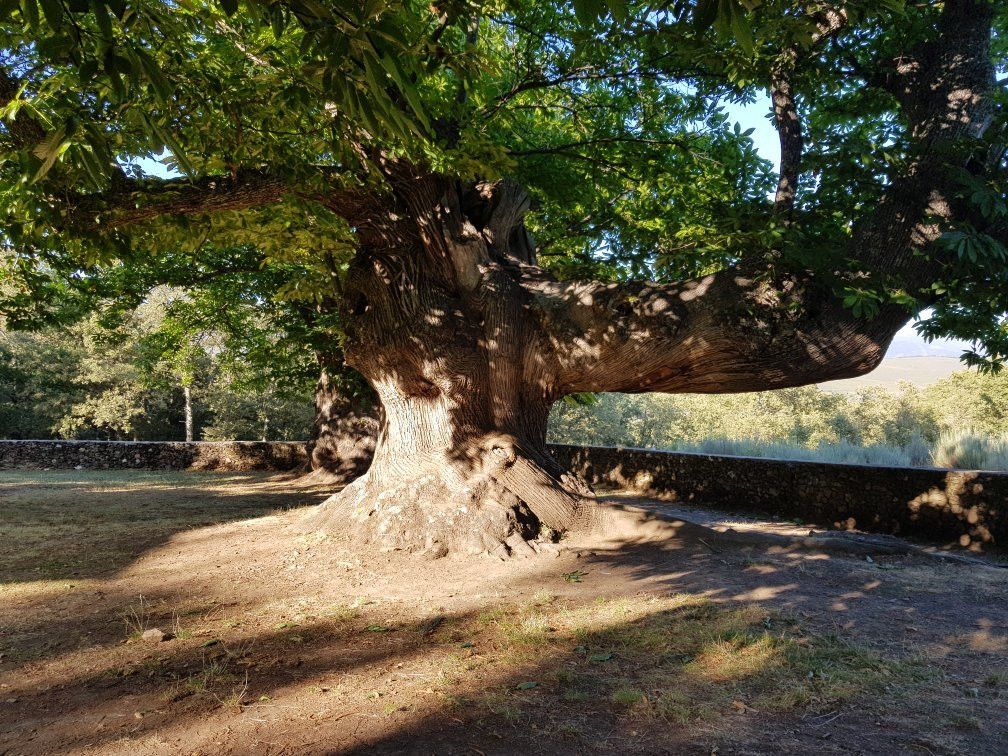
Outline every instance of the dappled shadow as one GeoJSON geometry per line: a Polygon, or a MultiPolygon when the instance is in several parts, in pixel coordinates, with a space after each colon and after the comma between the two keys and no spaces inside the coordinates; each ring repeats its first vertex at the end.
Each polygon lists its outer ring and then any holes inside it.
{"type": "MultiPolygon", "coordinates": [[[[101,657],[113,640],[82,650],[90,661],[62,667],[58,658],[24,684],[8,685],[4,694],[16,700],[2,710],[10,725],[6,737],[34,751],[103,748],[127,752],[206,748],[213,743],[220,752],[316,752],[463,753],[474,747],[485,753],[606,751],[611,752],[710,752],[711,746],[742,742],[767,748],[783,735],[795,747],[812,747],[822,730],[795,728],[799,716],[831,714],[841,704],[850,720],[870,715],[855,700],[897,684],[912,689],[927,670],[819,635],[806,624],[747,601],[724,605],[687,592],[668,598],[659,592],[587,602],[549,596],[515,604],[487,603],[464,612],[426,613],[389,620],[385,609],[365,607],[349,614],[343,606],[329,616],[289,619],[269,628],[197,629],[197,637],[122,647],[116,658],[101,657]],[[815,677],[828,665],[832,676],[815,677]]],[[[872,735],[875,744],[897,746],[919,736],[907,726],[872,735]]],[[[163,609],[146,617],[151,625],[170,621],[163,609]]],[[[541,586],[543,575],[534,569],[528,577],[541,586]]],[[[168,597],[151,596],[155,607],[168,597]]]]}
{"type": "Polygon", "coordinates": [[[613,488],[634,491],[642,497],[743,511],[751,516],[768,514],[802,520],[822,528],[848,529],[921,538],[937,544],[965,547],[975,552],[1001,548],[1008,538],[1008,474],[976,471],[870,466],[649,450],[553,445],[550,450],[562,463],[599,489],[613,488]]]}
{"type": "MultiPolygon", "coordinates": [[[[360,550],[350,541],[294,536],[294,513],[251,520],[186,530],[99,578],[15,584],[4,588],[0,749],[148,753],[189,751],[450,753],[579,752],[709,752],[712,747],[819,752],[832,742],[896,751],[919,743],[937,752],[952,741],[976,752],[995,752],[1008,716],[1002,683],[972,676],[1006,673],[1008,623],[1003,576],[990,569],[894,556],[865,559],[759,542],[727,545],[685,520],[667,542],[604,538],[526,560],[447,559],[430,562],[360,550]],[[958,683],[922,688],[927,695],[899,698],[942,673],[931,664],[952,665],[958,683]],[[154,626],[177,636],[162,643],[124,642],[136,631],[154,626]],[[955,716],[983,727],[942,734],[955,716]],[[890,714],[878,714],[878,701],[895,701],[890,714]]],[[[232,495],[209,499],[226,513],[232,495]]]]}

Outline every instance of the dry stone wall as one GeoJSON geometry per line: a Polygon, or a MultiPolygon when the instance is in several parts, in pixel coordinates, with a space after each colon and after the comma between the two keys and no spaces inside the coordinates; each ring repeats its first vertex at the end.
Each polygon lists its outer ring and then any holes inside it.
{"type": "MultiPolygon", "coordinates": [[[[1008,473],[876,467],[614,448],[551,445],[553,457],[598,488],[618,487],[656,498],[803,520],[818,527],[850,528],[922,537],[974,547],[1008,544],[1008,473]]],[[[0,441],[0,469],[74,469],[219,470],[223,471],[308,469],[307,444],[299,442],[194,442],[0,441]]]]}
{"type": "Polygon", "coordinates": [[[50,469],[69,468],[92,469],[199,470],[241,471],[246,470],[289,470],[307,466],[308,460],[305,442],[153,442],[0,440],[0,469],[50,469]]]}
{"type": "Polygon", "coordinates": [[[633,490],[655,498],[796,518],[816,526],[916,536],[979,547],[985,544],[1008,545],[1008,474],[1003,473],[916,468],[894,468],[612,448],[553,445],[550,450],[555,458],[598,488],[613,487],[633,490]]]}

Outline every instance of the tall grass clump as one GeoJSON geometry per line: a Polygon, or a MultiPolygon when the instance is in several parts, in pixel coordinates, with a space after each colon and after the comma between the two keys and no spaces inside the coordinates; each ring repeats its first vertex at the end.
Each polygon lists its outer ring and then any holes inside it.
{"type": "Polygon", "coordinates": [[[909,465],[915,467],[925,467],[933,464],[931,447],[919,431],[914,431],[909,441],[903,450],[908,460],[909,465]]]}
{"type": "Polygon", "coordinates": [[[965,431],[948,431],[941,434],[936,443],[932,452],[932,461],[936,467],[965,469],[1008,470],[1008,434],[997,437],[990,437],[971,430],[965,431]]]}
{"type": "Polygon", "coordinates": [[[862,446],[843,441],[832,443],[822,442],[813,448],[790,442],[767,442],[756,439],[711,438],[695,443],[682,443],[675,446],[673,450],[716,455],[740,456],[803,461],[813,461],[849,464],[902,467],[913,466],[909,454],[903,449],[877,444],[862,446]]]}

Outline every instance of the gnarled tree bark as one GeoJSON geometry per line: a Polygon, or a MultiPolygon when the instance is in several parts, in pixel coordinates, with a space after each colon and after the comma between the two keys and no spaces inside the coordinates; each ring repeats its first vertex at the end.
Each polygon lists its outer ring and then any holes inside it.
{"type": "Polygon", "coordinates": [[[402,202],[418,224],[413,246],[404,250],[372,248],[360,251],[346,282],[345,351],[347,363],[367,377],[380,398],[384,412],[373,463],[368,473],[321,507],[310,525],[343,531],[348,526],[390,548],[425,550],[437,556],[452,550],[491,551],[508,542],[513,547],[537,536],[544,527],[560,531],[587,522],[594,512],[588,488],[562,471],[545,450],[546,422],[551,405],[559,396],[554,385],[550,344],[536,315],[535,294],[522,285],[524,272],[535,256],[522,221],[528,202],[526,194],[510,183],[462,185],[436,176],[397,176],[402,202]]]}

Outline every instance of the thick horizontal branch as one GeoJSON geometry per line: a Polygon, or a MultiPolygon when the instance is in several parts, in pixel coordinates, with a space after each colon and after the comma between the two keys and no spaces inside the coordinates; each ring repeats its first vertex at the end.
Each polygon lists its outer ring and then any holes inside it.
{"type": "Polygon", "coordinates": [[[516,156],[551,155],[551,154],[566,155],[576,148],[593,147],[621,144],[660,147],[667,147],[672,146],[684,150],[689,150],[689,143],[684,139],[655,139],[627,136],[608,137],[571,142],[565,144],[509,150],[509,154],[516,156]]]}
{"type": "Polygon", "coordinates": [[[382,246],[409,244],[415,240],[416,230],[407,218],[396,212],[395,197],[377,191],[339,186],[340,173],[321,167],[318,172],[323,178],[323,188],[306,186],[280,174],[261,171],[242,171],[233,176],[207,176],[197,179],[125,179],[107,192],[68,196],[70,224],[76,228],[100,232],[116,229],[128,229],[160,218],[199,215],[264,208],[294,197],[317,202],[346,221],[357,233],[363,243],[382,246]]]}
{"type": "Polygon", "coordinates": [[[729,393],[791,387],[863,374],[876,367],[894,334],[908,317],[906,311],[887,311],[870,322],[856,318],[816,283],[793,280],[773,285],[731,270],[684,283],[668,285],[644,283],[530,284],[556,357],[557,395],[581,392],[614,391],[631,393],[651,391],[709,393],[729,393]]]}
{"type": "Polygon", "coordinates": [[[156,180],[150,179],[132,180],[108,192],[94,194],[78,195],[70,200],[73,208],[73,220],[77,223],[101,228],[125,228],[143,223],[159,217],[189,215],[249,209],[279,202],[289,191],[287,183],[278,177],[256,172],[242,172],[234,177],[210,176],[195,180],[183,179],[156,180]]]}
{"type": "Polygon", "coordinates": [[[680,284],[614,283],[560,284],[540,275],[528,275],[524,283],[552,346],[555,395],[586,391],[738,392],[787,387],[853,376],[875,368],[895,333],[910,316],[906,309],[886,304],[872,320],[854,316],[836,292],[846,285],[871,289],[884,298],[887,279],[916,296],[936,278],[946,253],[934,246],[943,221],[951,221],[958,187],[953,176],[970,159],[969,138],[981,136],[990,120],[993,73],[989,55],[991,8],[984,0],[949,0],[930,50],[935,59],[922,71],[921,88],[908,115],[915,140],[915,158],[903,173],[893,179],[877,206],[856,224],[846,254],[850,268],[830,274],[829,281],[807,273],[789,275],[733,269],[680,284]]]}

